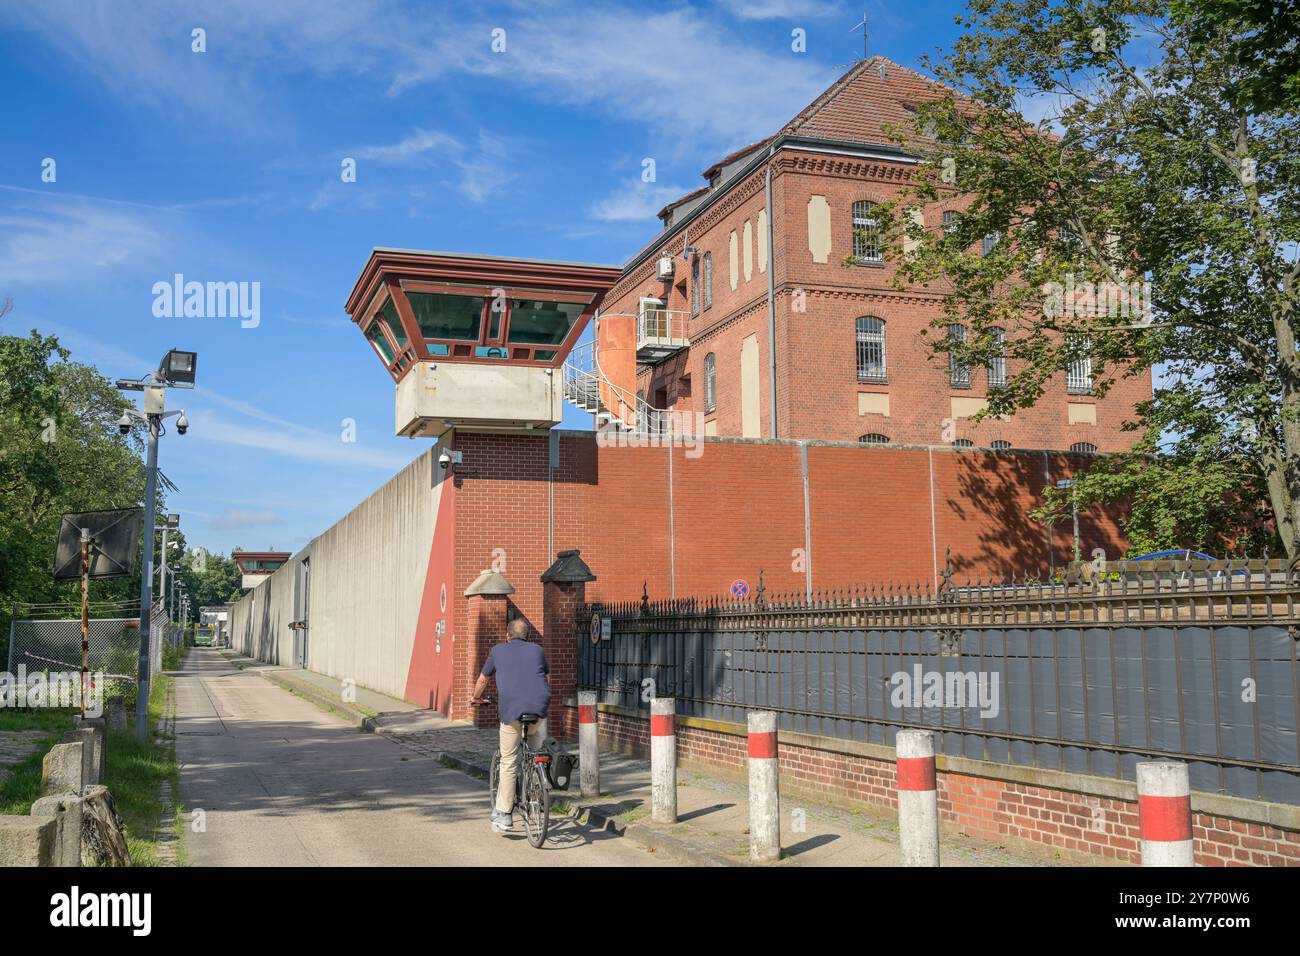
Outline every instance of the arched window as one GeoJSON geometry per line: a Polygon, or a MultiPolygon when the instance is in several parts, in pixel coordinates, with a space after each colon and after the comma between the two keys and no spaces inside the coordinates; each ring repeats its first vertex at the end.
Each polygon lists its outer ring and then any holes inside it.
{"type": "Polygon", "coordinates": [[[997,450],[1007,450],[1012,447],[1010,442],[1003,440],[996,440],[991,443],[990,448],[997,450]]]}
{"type": "Polygon", "coordinates": [[[973,441],[969,439],[955,439],[952,443],[953,447],[973,447],[973,441]]]}
{"type": "Polygon", "coordinates": [[[875,433],[867,433],[859,437],[859,442],[865,444],[887,444],[891,441],[886,435],[875,433]]]}
{"type": "Polygon", "coordinates": [[[858,262],[883,262],[883,256],[879,224],[874,203],[865,200],[852,203],[852,214],[853,255],[858,262]]]}
{"type": "Polygon", "coordinates": [[[711,352],[705,356],[704,365],[704,403],[706,412],[712,412],[716,410],[716,361],[715,354],[711,352]]]}
{"type": "Polygon", "coordinates": [[[1007,366],[1005,352],[1005,333],[1003,329],[998,327],[989,328],[989,334],[993,344],[993,349],[988,366],[988,388],[1003,388],[1007,383],[1007,366]]]}
{"type": "Polygon", "coordinates": [[[856,318],[856,343],[857,377],[859,382],[883,382],[887,380],[886,352],[886,330],[884,321],[874,316],[856,318]]]}
{"type": "Polygon", "coordinates": [[[1083,453],[1095,453],[1099,450],[1096,445],[1088,442],[1076,442],[1070,446],[1070,452],[1083,453]]]}

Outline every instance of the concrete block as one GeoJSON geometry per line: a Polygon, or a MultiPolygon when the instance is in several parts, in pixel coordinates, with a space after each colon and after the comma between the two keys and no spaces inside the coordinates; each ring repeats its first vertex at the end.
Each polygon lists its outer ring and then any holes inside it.
{"type": "Polygon", "coordinates": [[[80,793],[85,783],[85,760],[83,743],[79,742],[55,744],[43,759],[41,790],[42,795],[69,793],[80,793]]]}
{"type": "Polygon", "coordinates": [[[53,867],[58,851],[58,821],[49,817],[16,816],[2,815],[0,819],[0,866],[21,867],[53,867]]]}
{"type": "Polygon", "coordinates": [[[92,774],[88,779],[88,783],[103,783],[106,761],[107,721],[105,717],[85,717],[77,716],[74,720],[76,729],[90,728],[94,734],[93,743],[92,774]]]}
{"type": "Polygon", "coordinates": [[[117,730],[127,729],[127,710],[125,698],[119,695],[115,695],[106,698],[106,714],[108,727],[117,730]]]}
{"type": "Polygon", "coordinates": [[[52,818],[57,822],[57,851],[52,865],[66,867],[80,867],[82,862],[81,846],[83,819],[83,799],[70,793],[43,797],[34,802],[31,811],[31,817],[52,818]]]}
{"type": "Polygon", "coordinates": [[[94,750],[95,746],[94,731],[88,727],[82,727],[65,733],[61,742],[66,743],[81,743],[83,747],[83,770],[82,775],[83,787],[95,782],[92,778],[94,767],[94,750]]]}

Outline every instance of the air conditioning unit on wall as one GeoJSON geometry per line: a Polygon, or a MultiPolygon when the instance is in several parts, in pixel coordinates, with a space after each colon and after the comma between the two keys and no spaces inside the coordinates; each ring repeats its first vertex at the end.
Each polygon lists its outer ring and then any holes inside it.
{"type": "Polygon", "coordinates": [[[656,272],[658,279],[663,280],[671,280],[674,275],[675,267],[674,260],[669,256],[663,256],[657,261],[656,272]]]}

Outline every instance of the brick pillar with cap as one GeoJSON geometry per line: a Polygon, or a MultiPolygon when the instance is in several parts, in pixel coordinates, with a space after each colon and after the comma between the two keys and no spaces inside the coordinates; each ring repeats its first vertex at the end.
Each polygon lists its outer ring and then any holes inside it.
{"type": "Polygon", "coordinates": [[[468,703],[472,696],[475,683],[492,647],[504,639],[508,615],[508,596],[516,590],[501,573],[489,569],[483,571],[464,593],[467,607],[467,627],[465,640],[456,642],[457,685],[452,704],[451,715],[453,719],[470,720],[478,727],[494,727],[499,722],[496,705],[482,705],[471,708],[468,703]]]}
{"type": "Polygon", "coordinates": [[[577,617],[585,602],[585,585],[597,578],[582,560],[578,549],[558,552],[554,563],[539,577],[543,587],[543,643],[550,669],[551,703],[548,719],[548,733],[560,740],[571,741],[576,739],[578,731],[577,690],[577,663],[578,641],[587,634],[577,617]]]}

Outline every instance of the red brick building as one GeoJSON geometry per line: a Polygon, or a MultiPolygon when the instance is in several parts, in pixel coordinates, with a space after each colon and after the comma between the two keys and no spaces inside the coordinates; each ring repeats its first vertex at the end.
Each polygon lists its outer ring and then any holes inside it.
{"type": "MultiPolygon", "coordinates": [[[[1041,403],[1004,420],[970,421],[1005,368],[952,371],[929,353],[919,335],[942,315],[939,295],[920,289],[901,292],[892,285],[895,268],[883,250],[855,238],[855,224],[870,223],[871,204],[888,200],[907,185],[917,160],[891,145],[885,127],[906,122],[911,108],[936,94],[933,82],[880,56],[859,63],[774,135],[734,153],[704,171],[709,184],[663,209],[664,231],[632,258],[604,301],[602,315],[638,315],[637,393],[652,407],[704,413],[705,434],[927,445],[945,444],[1105,452],[1129,448],[1132,436],[1120,428],[1137,403],[1151,397],[1150,373],[1118,382],[1103,400],[1091,394],[1091,373],[1086,364],[1049,383],[1041,403]],[[671,263],[671,275],[663,279],[664,259],[671,263]],[[856,254],[859,265],[842,264],[856,254]]],[[[945,212],[959,212],[964,199],[956,193],[924,212],[925,226],[941,230],[945,212]]]]}

